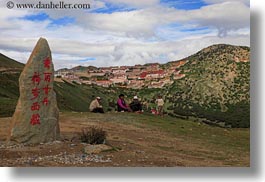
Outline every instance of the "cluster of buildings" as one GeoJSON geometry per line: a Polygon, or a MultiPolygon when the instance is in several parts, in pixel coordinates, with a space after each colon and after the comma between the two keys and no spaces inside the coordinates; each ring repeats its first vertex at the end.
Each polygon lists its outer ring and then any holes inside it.
{"type": "Polygon", "coordinates": [[[161,88],[167,85],[171,85],[175,80],[183,78],[186,75],[181,73],[178,68],[184,65],[188,60],[182,60],[175,62],[171,62],[165,65],[162,65],[158,63],[146,64],[147,65],[124,66],[102,67],[98,68],[94,67],[92,68],[88,68],[79,66],[72,69],[66,69],[58,70],[55,75],[58,78],[64,79],[70,81],[75,81],[76,83],[92,85],[93,84],[104,87],[108,87],[112,86],[132,88],[138,89],[143,87],[150,88],[161,88]]]}

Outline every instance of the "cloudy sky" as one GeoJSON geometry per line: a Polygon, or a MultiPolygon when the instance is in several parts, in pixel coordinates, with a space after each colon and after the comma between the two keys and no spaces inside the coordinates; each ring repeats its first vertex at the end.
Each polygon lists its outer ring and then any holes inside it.
{"type": "MultiPolygon", "coordinates": [[[[47,39],[51,48],[55,67],[57,69],[66,67],[69,68],[79,65],[109,66],[116,65],[131,65],[158,62],[162,63],[180,59],[195,53],[201,49],[213,44],[222,43],[250,46],[250,7],[249,0],[131,0],[64,0],[65,3],[89,3],[92,9],[86,10],[62,10],[10,9],[6,8],[6,3],[10,0],[1,0],[0,5],[0,52],[18,61],[25,63],[27,60],[39,37],[43,37],[47,39]]],[[[18,2],[29,3],[37,3],[37,0],[13,0],[14,3],[18,2]]],[[[51,1],[46,0],[42,0],[43,3],[51,1]]],[[[53,2],[57,2],[63,0],[55,0],[53,2]]]]}

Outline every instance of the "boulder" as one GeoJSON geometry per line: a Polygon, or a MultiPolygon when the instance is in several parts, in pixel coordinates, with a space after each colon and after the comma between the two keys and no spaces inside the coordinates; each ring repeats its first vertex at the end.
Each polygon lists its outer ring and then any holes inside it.
{"type": "Polygon", "coordinates": [[[51,51],[49,47],[48,43],[46,39],[40,38],[37,43],[31,55],[20,76],[19,80],[19,84],[20,96],[14,113],[12,118],[10,132],[7,140],[19,143],[35,144],[49,142],[60,139],[59,120],[58,122],[59,115],[59,111],[57,106],[56,95],[54,91],[53,85],[54,79],[54,68],[52,60],[51,51]]]}
{"type": "Polygon", "coordinates": [[[89,145],[84,148],[84,153],[89,154],[97,154],[101,152],[106,151],[113,149],[113,148],[107,145],[103,144],[100,144],[96,145],[89,145]]]}

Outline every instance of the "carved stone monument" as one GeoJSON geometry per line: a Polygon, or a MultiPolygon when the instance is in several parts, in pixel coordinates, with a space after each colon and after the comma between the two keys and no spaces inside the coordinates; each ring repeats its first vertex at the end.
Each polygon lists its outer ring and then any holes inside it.
{"type": "Polygon", "coordinates": [[[20,76],[19,80],[19,84],[20,96],[16,108],[15,113],[13,114],[10,131],[9,135],[8,140],[20,143],[35,144],[48,142],[56,140],[60,138],[59,121],[59,111],[57,106],[56,95],[54,91],[53,85],[54,79],[54,68],[52,60],[51,53],[47,40],[43,38],[40,38],[37,43],[23,71],[20,76]]]}

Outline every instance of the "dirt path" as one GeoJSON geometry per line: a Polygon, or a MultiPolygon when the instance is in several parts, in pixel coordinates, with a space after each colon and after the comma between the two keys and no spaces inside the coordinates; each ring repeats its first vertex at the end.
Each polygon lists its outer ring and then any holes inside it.
{"type": "MultiPolygon", "coordinates": [[[[0,118],[0,139],[2,146],[0,142],[0,166],[115,166],[113,167],[124,166],[175,166],[231,166],[232,163],[223,158],[225,152],[221,151],[213,151],[208,147],[196,143],[193,140],[181,137],[176,137],[158,127],[150,127],[144,123],[131,121],[122,122],[116,120],[116,116],[112,114],[103,116],[95,114],[91,115],[84,113],[79,115],[66,113],[60,115],[60,122],[62,141],[58,141],[51,143],[34,146],[7,146],[3,144],[8,126],[11,118],[0,118]],[[101,153],[97,155],[87,155],[83,152],[85,145],[76,140],[81,129],[89,126],[101,126],[107,133],[107,144],[113,146],[118,150],[114,150],[101,153]]],[[[241,157],[238,163],[234,163],[235,166],[245,165],[249,164],[249,158],[247,154],[241,157]]],[[[119,118],[124,118],[123,116],[119,118]]]]}

